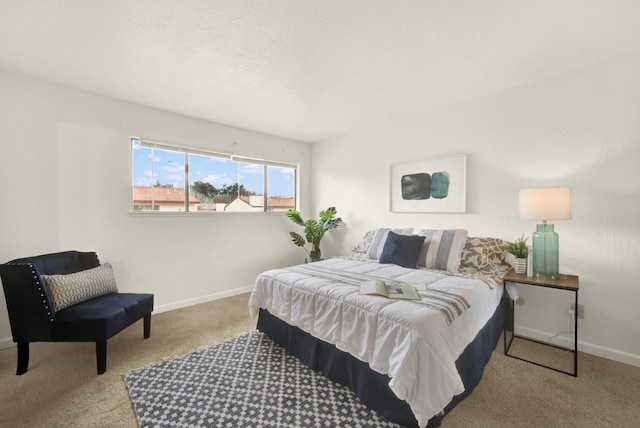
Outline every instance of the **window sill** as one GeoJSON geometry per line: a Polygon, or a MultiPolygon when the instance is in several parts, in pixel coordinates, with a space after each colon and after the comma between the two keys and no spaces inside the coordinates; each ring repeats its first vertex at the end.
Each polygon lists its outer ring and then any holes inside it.
{"type": "Polygon", "coordinates": [[[256,212],[246,211],[225,211],[217,212],[195,211],[186,212],[184,211],[136,211],[130,210],[129,213],[131,217],[171,217],[194,216],[232,216],[236,215],[249,216],[276,216],[285,215],[286,211],[269,211],[265,212],[261,211],[256,212]]]}

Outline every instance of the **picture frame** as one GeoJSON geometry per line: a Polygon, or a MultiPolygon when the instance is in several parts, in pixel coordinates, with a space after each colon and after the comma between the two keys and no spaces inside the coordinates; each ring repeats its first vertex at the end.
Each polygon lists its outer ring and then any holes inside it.
{"type": "Polygon", "coordinates": [[[466,213],[466,184],[467,154],[460,154],[444,157],[390,165],[390,211],[396,213],[417,213],[421,212],[438,213],[466,213]]]}

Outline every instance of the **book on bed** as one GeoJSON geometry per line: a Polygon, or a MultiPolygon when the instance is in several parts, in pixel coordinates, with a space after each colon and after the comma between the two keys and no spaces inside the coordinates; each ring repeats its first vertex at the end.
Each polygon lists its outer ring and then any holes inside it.
{"type": "Polygon", "coordinates": [[[359,290],[359,294],[366,295],[373,295],[380,296],[392,299],[417,300],[421,300],[421,298],[414,287],[408,284],[388,284],[381,280],[369,280],[367,281],[360,282],[359,290]]]}

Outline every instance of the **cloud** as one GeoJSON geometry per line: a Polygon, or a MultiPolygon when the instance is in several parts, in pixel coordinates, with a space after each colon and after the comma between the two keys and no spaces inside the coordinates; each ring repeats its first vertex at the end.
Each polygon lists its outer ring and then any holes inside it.
{"type": "Polygon", "coordinates": [[[168,165],[164,165],[160,168],[162,171],[169,172],[184,172],[184,165],[180,164],[175,164],[173,163],[168,165]]]}
{"type": "Polygon", "coordinates": [[[155,184],[156,180],[152,178],[150,174],[148,174],[143,177],[139,177],[135,180],[134,185],[135,186],[145,187],[149,187],[155,184]]]}
{"type": "Polygon", "coordinates": [[[220,175],[210,174],[204,177],[199,181],[207,182],[218,188],[225,184],[229,185],[234,184],[235,180],[226,175],[220,175]]]}
{"type": "Polygon", "coordinates": [[[278,172],[282,177],[287,178],[289,179],[294,177],[295,175],[295,170],[292,168],[286,168],[272,167],[275,168],[273,171],[278,172]]]}

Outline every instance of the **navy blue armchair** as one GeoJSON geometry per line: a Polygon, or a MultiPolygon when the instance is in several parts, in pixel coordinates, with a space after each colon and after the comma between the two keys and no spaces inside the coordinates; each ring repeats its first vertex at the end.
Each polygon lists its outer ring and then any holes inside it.
{"type": "Polygon", "coordinates": [[[18,259],[0,265],[0,272],[6,300],[13,339],[17,344],[17,376],[27,372],[29,361],[29,343],[38,341],[63,342],[95,342],[98,375],[106,372],[107,340],[138,320],[144,319],[144,339],[150,338],[151,314],[153,310],[154,295],[145,293],[125,293],[113,292],[89,299],[54,312],[50,291],[41,275],[66,275],[99,267],[100,263],[95,252],[68,251],[18,259]]]}

